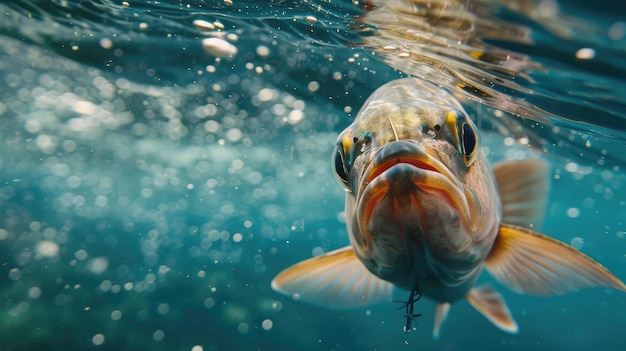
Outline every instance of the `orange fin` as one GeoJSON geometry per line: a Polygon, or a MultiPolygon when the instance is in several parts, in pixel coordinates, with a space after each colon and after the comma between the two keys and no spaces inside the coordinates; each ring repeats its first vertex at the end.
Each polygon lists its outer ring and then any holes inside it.
{"type": "Polygon", "coordinates": [[[508,161],[502,162],[494,166],[493,170],[500,194],[502,204],[503,216],[502,222],[539,231],[544,219],[545,215],[550,184],[549,185],[550,176],[548,164],[544,161],[538,159],[534,160],[524,160],[508,161]]]}
{"type": "Polygon", "coordinates": [[[466,297],[470,304],[485,316],[490,321],[496,326],[502,330],[513,334],[517,333],[519,329],[517,324],[511,315],[505,301],[499,293],[489,285],[484,285],[484,286],[472,288],[469,292],[466,297]]]}
{"type": "Polygon", "coordinates": [[[393,285],[377,277],[368,271],[364,265],[357,258],[352,248],[348,246],[298,263],[286,269],[274,278],[271,285],[274,290],[297,299],[314,304],[332,308],[346,308],[363,306],[379,302],[391,300],[393,285]]]}
{"type": "Polygon", "coordinates": [[[447,317],[450,307],[450,303],[445,302],[443,303],[437,303],[436,305],[434,322],[433,329],[433,339],[439,339],[441,326],[447,317]]]}
{"type": "Polygon", "coordinates": [[[559,241],[523,228],[503,225],[500,230],[485,264],[490,274],[500,282],[518,293],[547,296],[558,295],[591,287],[610,287],[626,292],[626,286],[616,277],[601,265],[582,253],[559,241]]]}

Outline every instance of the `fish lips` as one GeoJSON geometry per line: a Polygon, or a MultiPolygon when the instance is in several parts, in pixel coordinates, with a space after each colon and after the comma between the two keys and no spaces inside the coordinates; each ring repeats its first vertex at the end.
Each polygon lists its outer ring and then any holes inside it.
{"type": "Polygon", "coordinates": [[[367,166],[362,176],[361,189],[364,190],[371,184],[380,181],[379,177],[384,180],[390,182],[396,182],[408,177],[416,181],[414,185],[439,186],[444,186],[448,188],[453,188],[462,189],[463,186],[456,176],[451,172],[447,166],[423,149],[422,145],[419,141],[407,140],[400,140],[385,145],[376,151],[371,161],[367,166]],[[424,178],[434,178],[442,178],[438,181],[434,182],[427,182],[424,178]]]}
{"type": "MultiPolygon", "coordinates": [[[[402,140],[390,143],[377,150],[363,174],[357,199],[359,215],[362,227],[368,226],[378,206],[385,199],[384,203],[388,205],[394,203],[412,207],[418,211],[422,208],[418,194],[420,191],[435,195],[460,212],[462,216],[469,216],[469,209],[467,205],[466,188],[447,166],[423,149],[419,141],[402,140]]],[[[402,213],[398,214],[398,209],[389,209],[397,219],[402,213]]]]}

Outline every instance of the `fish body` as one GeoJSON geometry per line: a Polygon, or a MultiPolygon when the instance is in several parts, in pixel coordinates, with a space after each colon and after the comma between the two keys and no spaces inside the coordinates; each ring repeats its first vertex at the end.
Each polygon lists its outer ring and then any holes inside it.
{"type": "Polygon", "coordinates": [[[336,174],[346,174],[345,178],[339,177],[346,188],[346,221],[355,253],[368,270],[380,278],[409,291],[418,285],[423,295],[432,299],[455,300],[465,295],[480,273],[482,263],[490,250],[498,231],[501,219],[500,201],[490,167],[477,147],[477,137],[474,127],[454,98],[445,105],[435,88],[417,80],[412,79],[395,81],[372,95],[352,125],[339,136],[340,144],[334,161],[343,160],[342,167],[336,174]]]}
{"type": "Polygon", "coordinates": [[[535,295],[554,295],[594,286],[606,286],[626,291],[624,284],[601,265],[569,246],[531,230],[538,229],[543,217],[549,185],[549,171],[545,162],[538,160],[510,161],[491,167],[480,148],[478,130],[456,99],[446,91],[429,83],[412,78],[403,78],[383,85],[366,101],[353,123],[340,134],[332,162],[336,176],[346,191],[345,215],[351,246],[301,262],[280,273],[271,283],[275,290],[312,303],[338,308],[359,306],[390,299],[393,286],[419,293],[437,303],[433,333],[436,338],[452,302],[465,298],[499,328],[514,333],[519,329],[500,294],[488,286],[476,287],[475,283],[485,267],[495,279],[517,292],[535,295]]]}

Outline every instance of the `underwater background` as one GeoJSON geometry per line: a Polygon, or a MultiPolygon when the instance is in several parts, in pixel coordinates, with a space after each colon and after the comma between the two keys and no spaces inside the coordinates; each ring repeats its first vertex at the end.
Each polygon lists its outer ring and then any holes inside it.
{"type": "Polygon", "coordinates": [[[349,244],[343,214],[344,194],[331,173],[330,158],[338,134],[348,126],[369,94],[387,81],[409,75],[438,83],[455,94],[481,129],[481,145],[491,161],[543,157],[551,163],[553,179],[543,232],[586,253],[625,281],[626,270],[626,5],[619,1],[401,1],[204,1],[14,0],[0,4],[0,350],[372,350],[623,350],[626,344],[626,294],[599,288],[548,298],[517,295],[483,274],[504,296],[521,330],[516,336],[501,332],[463,300],[455,303],[437,341],[431,339],[433,303],[422,298],[415,308],[422,314],[412,332],[405,335],[403,313],[394,302],[350,310],[330,310],[301,303],[273,292],[270,280],[290,264],[349,244]]]}

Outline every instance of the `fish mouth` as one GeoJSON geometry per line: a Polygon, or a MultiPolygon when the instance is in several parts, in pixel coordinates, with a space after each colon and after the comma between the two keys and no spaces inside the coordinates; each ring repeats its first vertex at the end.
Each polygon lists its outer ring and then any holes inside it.
{"type": "Polygon", "coordinates": [[[439,178],[444,182],[440,184],[459,189],[463,188],[463,184],[459,180],[445,165],[420,147],[419,143],[410,141],[403,140],[392,142],[380,148],[366,168],[363,179],[362,186],[366,187],[393,168],[400,165],[408,165],[410,170],[411,169],[427,176],[432,176],[439,178]]]}
{"type": "Polygon", "coordinates": [[[419,200],[416,190],[436,195],[458,211],[462,220],[469,228],[473,228],[477,225],[475,205],[480,203],[474,191],[461,182],[458,176],[456,175],[435,156],[423,149],[418,141],[400,140],[388,144],[379,149],[366,167],[361,182],[359,198],[360,207],[364,226],[370,221],[375,209],[384,198],[394,203],[404,202],[419,210],[419,200]]]}

